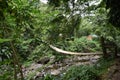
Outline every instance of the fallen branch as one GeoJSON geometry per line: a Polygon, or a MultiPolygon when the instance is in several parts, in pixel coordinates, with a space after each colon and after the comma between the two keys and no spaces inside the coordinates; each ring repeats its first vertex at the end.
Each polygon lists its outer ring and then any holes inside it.
{"type": "Polygon", "coordinates": [[[51,45],[49,45],[50,47],[51,48],[56,51],[60,53],[66,54],[77,55],[102,55],[102,53],[101,52],[93,53],[80,53],[67,51],[60,49],[51,45]]]}

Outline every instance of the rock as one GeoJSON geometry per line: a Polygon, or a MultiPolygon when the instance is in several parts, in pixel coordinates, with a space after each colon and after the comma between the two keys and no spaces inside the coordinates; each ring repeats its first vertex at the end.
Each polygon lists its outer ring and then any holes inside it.
{"type": "Polygon", "coordinates": [[[36,80],[40,78],[44,77],[44,74],[43,74],[39,72],[38,71],[34,77],[34,80],[36,80]]]}
{"type": "Polygon", "coordinates": [[[60,70],[53,70],[52,72],[51,70],[51,75],[55,75],[55,76],[60,74],[60,70]]]}
{"type": "Polygon", "coordinates": [[[93,64],[97,62],[99,57],[100,56],[94,56],[94,57],[90,59],[91,64],[93,64]]]}
{"type": "Polygon", "coordinates": [[[101,57],[97,55],[92,58],[96,59],[99,59],[101,57]]]}
{"type": "Polygon", "coordinates": [[[36,61],[38,62],[36,63],[41,64],[47,64],[50,60],[50,58],[49,57],[45,57],[41,59],[36,61]]]}

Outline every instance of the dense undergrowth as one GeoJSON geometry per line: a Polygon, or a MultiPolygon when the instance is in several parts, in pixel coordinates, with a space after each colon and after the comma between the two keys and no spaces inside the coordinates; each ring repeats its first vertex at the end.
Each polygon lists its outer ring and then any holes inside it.
{"type": "MultiPolygon", "coordinates": [[[[22,70],[21,66],[28,66],[42,58],[46,57],[50,58],[55,55],[55,61],[60,61],[67,57],[73,57],[71,56],[67,56],[59,54],[51,49],[48,44],[51,44],[61,49],[69,51],[78,52],[86,52],[84,53],[92,52],[101,51],[101,49],[99,37],[104,36],[102,37],[108,38],[113,41],[119,46],[120,46],[119,41],[120,43],[120,36],[119,38],[120,33],[119,29],[114,28],[112,25],[107,22],[107,15],[108,11],[105,8],[105,3],[103,2],[99,2],[102,0],[95,0],[95,1],[100,4],[94,5],[94,1],[94,0],[59,0],[58,2],[53,0],[47,0],[49,4],[44,4],[39,0],[0,0],[0,80],[11,80],[15,79],[16,80],[20,78],[20,76],[16,76],[20,73],[21,73],[21,79],[23,79],[22,70]],[[92,35],[90,34],[97,35],[97,38],[92,40],[88,40],[86,36],[92,35]],[[75,8],[71,8],[70,6],[71,5],[75,8]],[[55,5],[53,4],[55,1],[55,5]],[[91,14],[93,15],[95,16],[91,16],[91,14]],[[77,1],[76,3],[74,2],[77,1]]],[[[102,60],[97,64],[93,66],[79,66],[71,67],[61,79],[67,80],[69,79],[73,79],[84,78],[87,80],[92,77],[93,79],[94,80],[94,78],[98,78],[99,75],[102,74],[109,65],[109,60],[102,60]],[[81,71],[78,73],[76,72],[81,71]],[[92,71],[90,70],[93,69],[92,71]],[[73,75],[76,74],[78,75],[73,75]],[[84,76],[87,75],[86,77],[84,76]]],[[[47,75],[43,80],[54,80],[54,79],[51,75],[47,75]]]]}
{"type": "Polygon", "coordinates": [[[62,43],[58,42],[60,43],[57,43],[57,46],[61,48],[69,51],[78,52],[93,52],[100,51],[100,44],[98,40],[98,38],[96,38],[92,40],[88,40],[87,37],[81,37],[79,38],[74,38],[74,40],[65,41],[62,43]],[[64,45],[61,45],[62,44],[64,45]]]}
{"type": "Polygon", "coordinates": [[[113,58],[103,59],[102,57],[96,64],[92,65],[87,65],[73,66],[68,69],[66,73],[65,71],[65,75],[64,73],[61,77],[57,77],[47,74],[49,75],[47,75],[41,80],[101,80],[101,76],[105,73],[106,73],[109,67],[113,64],[114,60],[113,58]]]}
{"type": "MultiPolygon", "coordinates": [[[[74,38],[74,40],[65,41],[67,40],[59,42],[55,43],[57,44],[54,43],[55,46],[59,48],[67,51],[78,52],[90,52],[88,53],[93,52],[100,51],[101,50],[99,41],[97,40],[89,40],[85,37],[80,37],[82,38],[74,38]]],[[[43,57],[45,56],[52,57],[50,56],[55,55],[57,60],[60,60],[65,58],[66,56],[63,55],[58,53],[50,48],[49,45],[41,44],[37,46],[36,47],[29,56],[28,59],[29,60],[35,60],[40,59],[43,55],[43,57]]]]}

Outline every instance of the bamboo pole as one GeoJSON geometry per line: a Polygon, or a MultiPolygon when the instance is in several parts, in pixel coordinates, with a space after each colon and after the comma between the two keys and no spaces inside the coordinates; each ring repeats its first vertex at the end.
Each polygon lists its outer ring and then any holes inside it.
{"type": "Polygon", "coordinates": [[[58,48],[51,45],[49,45],[51,49],[55,50],[57,52],[64,54],[77,55],[85,56],[86,55],[101,55],[104,54],[100,52],[94,53],[84,53],[72,52],[63,50],[58,48]]]}

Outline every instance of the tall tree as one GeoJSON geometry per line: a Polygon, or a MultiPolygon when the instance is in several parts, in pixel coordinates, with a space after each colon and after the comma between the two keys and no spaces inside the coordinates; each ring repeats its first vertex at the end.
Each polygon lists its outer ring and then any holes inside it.
{"type": "Polygon", "coordinates": [[[120,27],[120,8],[119,10],[120,6],[120,1],[118,0],[104,0],[106,4],[106,8],[109,9],[109,14],[108,15],[109,21],[112,25],[116,27],[120,27]]]}

